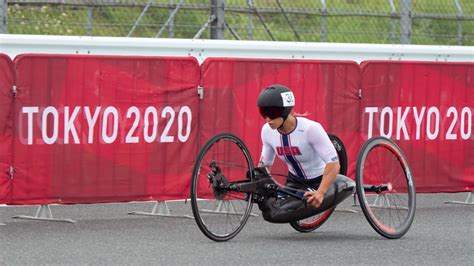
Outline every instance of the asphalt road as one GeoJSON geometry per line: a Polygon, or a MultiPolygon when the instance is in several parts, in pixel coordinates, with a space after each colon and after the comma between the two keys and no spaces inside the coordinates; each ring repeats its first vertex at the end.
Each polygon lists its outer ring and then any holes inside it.
{"type": "MultiPolygon", "coordinates": [[[[341,203],[338,210],[353,209],[359,213],[338,211],[319,229],[311,233],[299,233],[286,224],[281,225],[267,223],[260,217],[251,217],[242,232],[235,238],[227,242],[216,243],[206,238],[199,230],[193,219],[126,215],[131,211],[151,211],[153,203],[134,203],[51,206],[54,217],[74,219],[77,223],[66,223],[11,219],[16,215],[35,215],[37,206],[15,207],[0,206],[0,229],[0,265],[13,265],[156,265],[252,265],[256,264],[275,265],[318,265],[322,264],[337,265],[347,264],[392,265],[474,265],[474,206],[443,204],[447,200],[465,200],[466,193],[454,194],[418,194],[415,220],[407,235],[397,240],[387,240],[377,234],[370,226],[358,207],[351,207],[351,200],[341,203]]],[[[168,204],[174,214],[191,214],[191,206],[182,202],[172,202],[168,204]]]]}

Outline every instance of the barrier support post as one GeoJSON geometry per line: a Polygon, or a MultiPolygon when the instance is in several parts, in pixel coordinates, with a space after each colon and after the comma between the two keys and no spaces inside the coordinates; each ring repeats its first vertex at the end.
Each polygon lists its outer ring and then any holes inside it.
{"type": "Polygon", "coordinates": [[[165,217],[180,218],[184,218],[193,219],[195,218],[189,215],[172,215],[166,201],[156,201],[151,212],[131,212],[127,214],[132,215],[137,215],[154,216],[165,217]]]}
{"type": "Polygon", "coordinates": [[[77,222],[71,219],[55,218],[53,216],[49,205],[40,205],[37,211],[35,216],[28,216],[24,215],[14,216],[13,218],[18,219],[22,219],[37,220],[44,221],[63,222],[73,223],[77,222]]]}
{"type": "Polygon", "coordinates": [[[446,201],[443,203],[449,204],[453,204],[470,205],[474,205],[473,196],[472,197],[473,193],[474,192],[469,192],[465,201],[464,202],[460,201],[446,201]]]}
{"type": "MultiPolygon", "coordinates": [[[[338,210],[337,205],[335,211],[340,212],[359,213],[357,212],[359,211],[352,209],[339,209],[338,210]]],[[[353,205],[352,203],[351,207],[356,207],[358,206],[356,202],[356,194],[354,191],[353,196],[353,205]]]]}

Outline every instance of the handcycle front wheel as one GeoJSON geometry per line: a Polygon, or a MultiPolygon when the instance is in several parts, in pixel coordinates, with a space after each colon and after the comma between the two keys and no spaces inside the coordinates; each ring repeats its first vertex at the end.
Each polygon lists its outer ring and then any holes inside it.
{"type": "Polygon", "coordinates": [[[237,235],[243,228],[249,218],[253,204],[252,203],[253,194],[231,191],[225,188],[230,182],[247,181],[253,181],[254,168],[250,154],[247,148],[241,139],[234,135],[229,133],[221,133],[211,138],[204,146],[201,150],[195,162],[192,175],[191,192],[191,202],[193,214],[196,222],[201,231],[210,239],[216,241],[226,241],[231,239],[237,235]]]}
{"type": "Polygon", "coordinates": [[[357,193],[362,210],[370,225],[381,235],[387,238],[392,239],[400,238],[409,230],[414,218],[416,202],[416,193],[411,170],[406,158],[401,150],[395,143],[388,139],[383,137],[374,137],[365,142],[358,156],[356,170],[356,187],[357,193]]]}
{"type": "MultiPolygon", "coordinates": [[[[290,222],[290,226],[294,229],[299,232],[306,233],[311,232],[315,230],[321,226],[327,221],[334,211],[336,207],[333,207],[323,212],[307,218],[293,222],[290,222]]],[[[340,174],[345,175],[347,174],[347,154],[345,146],[340,138],[333,134],[328,134],[329,138],[334,146],[336,150],[338,157],[340,165],[340,174]]]]}

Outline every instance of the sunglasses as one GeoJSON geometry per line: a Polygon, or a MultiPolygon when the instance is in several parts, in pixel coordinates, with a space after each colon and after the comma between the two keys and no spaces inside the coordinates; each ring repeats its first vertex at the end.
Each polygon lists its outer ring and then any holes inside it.
{"type": "Polygon", "coordinates": [[[259,107],[259,111],[262,117],[265,118],[275,119],[279,117],[282,117],[282,114],[284,110],[284,107],[259,107]]]}

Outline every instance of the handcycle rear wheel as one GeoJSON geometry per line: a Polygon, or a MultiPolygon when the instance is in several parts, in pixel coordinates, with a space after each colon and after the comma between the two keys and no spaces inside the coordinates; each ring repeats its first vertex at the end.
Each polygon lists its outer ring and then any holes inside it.
{"type": "MultiPolygon", "coordinates": [[[[315,230],[321,226],[327,221],[334,211],[336,207],[333,207],[323,212],[313,216],[294,222],[290,222],[291,227],[300,232],[304,233],[311,232],[315,230]]],[[[342,141],[336,135],[332,134],[328,134],[329,137],[335,148],[339,158],[340,168],[340,174],[345,175],[347,174],[347,155],[345,147],[342,141]]]]}
{"type": "Polygon", "coordinates": [[[356,171],[356,183],[357,193],[361,207],[370,225],[381,235],[387,238],[392,239],[400,238],[409,230],[414,218],[416,202],[416,193],[411,170],[406,158],[401,150],[395,143],[388,139],[383,137],[374,137],[365,142],[358,156],[356,171]]]}
{"type": "Polygon", "coordinates": [[[201,231],[210,239],[216,241],[226,241],[231,239],[237,235],[243,228],[249,218],[253,204],[251,200],[253,196],[252,194],[243,193],[222,189],[228,182],[237,181],[254,181],[253,171],[254,168],[250,154],[247,148],[240,138],[230,133],[221,133],[211,138],[204,146],[201,150],[195,163],[192,175],[191,192],[191,202],[193,214],[197,224],[201,231]]]}
{"type": "Polygon", "coordinates": [[[328,134],[328,135],[336,150],[338,157],[340,165],[340,174],[345,175],[347,175],[347,168],[348,162],[346,149],[341,139],[335,135],[333,134],[328,134]]]}

